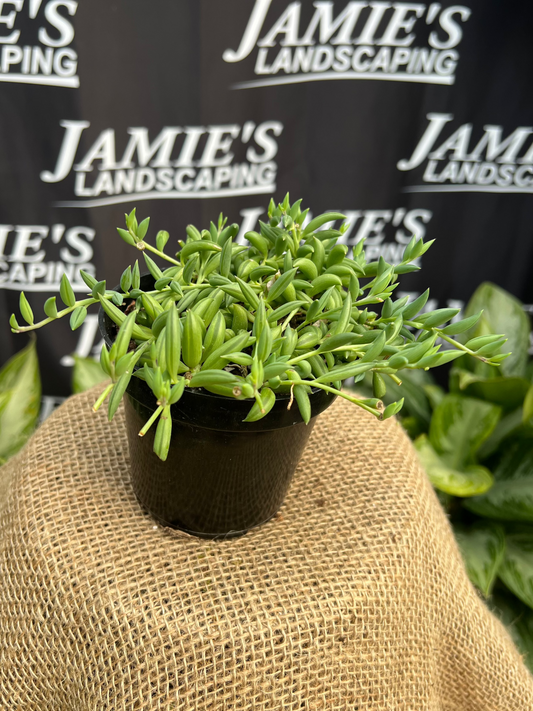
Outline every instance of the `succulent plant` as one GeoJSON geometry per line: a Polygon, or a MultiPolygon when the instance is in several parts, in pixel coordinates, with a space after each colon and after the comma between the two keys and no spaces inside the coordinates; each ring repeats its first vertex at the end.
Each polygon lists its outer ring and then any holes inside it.
{"type": "Polygon", "coordinates": [[[202,388],[214,394],[251,401],[246,422],[258,420],[270,411],[278,394],[287,394],[289,407],[297,406],[306,424],[311,416],[309,393],[315,388],[337,394],[382,420],[400,412],[404,399],[383,406],[388,378],[399,385],[401,369],[433,368],[467,353],[495,366],[507,356],[498,353],[503,342],[498,336],[486,336],[462,343],[452,338],[474,326],[481,314],[448,324],[460,310],[447,308],[422,313],[430,290],[409,303],[407,297],[392,300],[400,275],[419,269],[415,262],[432,245],[414,237],[406,247],[400,264],[392,265],[382,260],[366,263],[362,240],[354,246],[352,256],[343,240],[347,225],[332,230],[328,224],[346,217],[333,211],[308,220],[308,210],[301,210],[301,199],[291,205],[288,194],[280,205],[270,201],[267,222],[260,222],[260,232],[246,232],[244,245],[235,240],[240,229],[220,215],[217,223],[201,231],[189,224],[186,229],[187,236],[174,256],[165,253],[170,233],[159,231],[153,247],[146,239],[150,218],[138,223],[134,209],[126,218],[126,229],[117,228],[122,240],[141,251],[153,281],[153,289],[141,290],[139,261],[124,271],[120,281],[121,292],[107,289],[106,283],[80,271],[89,291],[88,298],[77,301],[67,277],[63,276],[59,291],[66,308],[58,310],[54,296],[43,305],[47,318],[37,323],[24,293],[20,295],[20,311],[28,326],[20,326],[13,314],[10,321],[13,332],[30,331],[69,313],[72,330],[81,326],[91,304],[99,304],[118,327],[116,339],[110,349],[103,345],[100,364],[112,380],[94,405],[96,411],[109,396],[108,415],[111,420],[132,377],[144,379],[155,396],[158,407],[142,429],[141,436],[158,420],[153,451],[164,461],[168,454],[172,423],[169,408],[180,400],[185,388],[202,388]],[[373,398],[361,399],[341,389],[344,379],[359,381],[372,370],[373,398]],[[146,252],[170,263],[164,270],[146,252]]]}

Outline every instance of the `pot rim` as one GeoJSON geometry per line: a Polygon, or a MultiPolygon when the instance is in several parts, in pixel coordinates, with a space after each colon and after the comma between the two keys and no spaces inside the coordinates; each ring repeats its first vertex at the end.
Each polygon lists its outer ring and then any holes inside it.
{"type": "MultiPolygon", "coordinates": [[[[171,406],[171,417],[174,422],[191,426],[220,431],[248,433],[280,429],[304,423],[295,400],[290,410],[286,408],[291,396],[276,397],[274,405],[268,414],[254,422],[243,422],[255,400],[230,398],[195,389],[186,388],[178,403],[171,406]]],[[[152,413],[157,408],[156,399],[146,382],[133,376],[126,391],[127,395],[152,413]]],[[[315,388],[310,394],[311,421],[333,403],[337,395],[315,388]]]]}

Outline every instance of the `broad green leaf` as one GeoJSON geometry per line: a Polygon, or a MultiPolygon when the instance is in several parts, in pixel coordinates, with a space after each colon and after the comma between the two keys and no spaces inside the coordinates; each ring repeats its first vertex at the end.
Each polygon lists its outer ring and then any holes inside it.
{"type": "Polygon", "coordinates": [[[505,532],[502,526],[493,522],[480,521],[469,527],[456,525],[454,529],[455,536],[461,552],[471,582],[482,591],[485,597],[489,596],[505,552],[505,532]]]}
{"type": "Polygon", "coordinates": [[[501,406],[504,410],[508,411],[512,410],[521,405],[527,392],[529,384],[525,378],[511,377],[503,377],[499,378],[495,378],[484,381],[480,380],[472,383],[464,390],[464,394],[470,397],[475,397],[501,406]]]}
{"type": "Polygon", "coordinates": [[[501,409],[495,405],[478,400],[457,395],[447,395],[435,409],[431,422],[429,436],[431,444],[447,465],[454,469],[462,470],[474,462],[475,454],[482,443],[493,431],[501,415],[501,409]]]}
{"type": "Polygon", "coordinates": [[[416,439],[419,435],[423,433],[420,422],[415,418],[409,415],[406,417],[401,417],[401,424],[402,428],[406,431],[410,439],[416,439]]]}
{"type": "Polygon", "coordinates": [[[7,459],[12,456],[21,448],[32,433],[37,423],[40,408],[41,386],[35,341],[31,341],[29,345],[10,359],[0,371],[0,458],[7,459]]]}
{"type": "Polygon", "coordinates": [[[434,409],[440,404],[446,395],[446,393],[444,389],[437,385],[425,385],[423,389],[429,402],[431,407],[434,409]]]}
{"type": "Polygon", "coordinates": [[[525,663],[533,673],[533,610],[524,604],[515,596],[501,586],[501,589],[496,590],[493,594],[491,599],[493,611],[506,627],[521,654],[525,655],[525,663]]]}
{"type": "MultiPolygon", "coordinates": [[[[472,371],[454,364],[450,372],[449,385],[449,389],[451,393],[457,393],[462,394],[471,382],[476,382],[481,378],[472,372],[472,371]]],[[[464,365],[467,359],[460,362],[464,365]]]]}
{"type": "Polygon", "coordinates": [[[387,388],[387,394],[383,401],[387,405],[404,397],[404,404],[402,413],[413,417],[422,425],[424,430],[427,430],[431,419],[431,410],[428,399],[424,391],[426,385],[431,386],[434,382],[431,376],[424,371],[414,371],[402,370],[399,374],[402,384],[398,385],[388,378],[386,378],[387,388]]]}
{"type": "Polygon", "coordinates": [[[528,389],[524,399],[523,406],[523,414],[522,419],[525,424],[533,424],[533,384],[528,389]]]}
{"type": "Polygon", "coordinates": [[[98,383],[108,379],[99,362],[91,358],[83,358],[74,354],[74,365],[72,379],[72,389],[75,394],[83,392],[89,389],[98,383]]]}
{"type": "Polygon", "coordinates": [[[530,322],[519,301],[509,293],[492,283],[486,282],[479,286],[471,298],[465,310],[465,318],[484,310],[475,328],[468,332],[468,339],[489,334],[504,334],[508,339],[503,351],[512,353],[497,369],[483,363],[477,362],[473,369],[477,374],[487,376],[498,376],[499,372],[507,376],[524,377],[528,356],[530,322]]]}
{"type": "Polygon", "coordinates": [[[494,470],[495,484],[488,492],[481,496],[477,496],[463,504],[467,509],[481,516],[502,521],[512,521],[533,522],[533,443],[531,439],[522,439],[509,445],[498,465],[494,470]]]}
{"type": "Polygon", "coordinates": [[[0,391],[0,416],[7,405],[8,404],[11,397],[11,390],[7,390],[5,391],[0,391]]]}
{"type": "Polygon", "coordinates": [[[432,447],[426,435],[422,434],[415,440],[414,445],[420,460],[433,486],[439,490],[454,496],[469,497],[486,491],[492,484],[492,476],[486,468],[478,465],[471,465],[462,470],[453,469],[442,460],[432,447]]]}
{"type": "Polygon", "coordinates": [[[533,609],[533,527],[523,526],[510,528],[506,533],[506,548],[504,558],[499,570],[498,574],[508,588],[529,607],[533,609]]]}
{"type": "Polygon", "coordinates": [[[435,492],[440,503],[446,514],[450,513],[452,506],[456,499],[451,495],[439,490],[440,489],[435,489],[435,492]]]}
{"type": "Polygon", "coordinates": [[[498,423],[489,438],[482,444],[477,453],[480,460],[485,459],[496,452],[505,440],[509,438],[528,437],[533,437],[533,427],[523,424],[522,417],[522,408],[520,407],[515,410],[503,416],[498,423]]]}
{"type": "Polygon", "coordinates": [[[450,389],[454,392],[458,392],[468,397],[478,398],[499,405],[506,411],[513,410],[521,405],[527,393],[530,383],[526,378],[516,377],[499,377],[485,378],[469,371],[459,368],[452,368],[450,382],[450,389]]]}

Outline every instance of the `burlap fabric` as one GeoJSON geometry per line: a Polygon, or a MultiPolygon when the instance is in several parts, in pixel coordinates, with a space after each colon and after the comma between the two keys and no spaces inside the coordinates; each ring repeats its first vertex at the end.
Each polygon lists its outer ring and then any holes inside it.
{"type": "Polygon", "coordinates": [[[319,420],[278,518],[239,539],[221,542],[201,540],[160,527],[140,509],[130,486],[123,414],[109,426],[104,413],[91,414],[95,391],[70,398],[38,431],[22,453],[0,470],[0,708],[47,711],[88,711],[148,709],[202,710],[453,711],[532,711],[533,682],[501,624],[492,617],[467,580],[449,525],[403,431],[395,421],[380,422],[339,399],[319,420]]]}

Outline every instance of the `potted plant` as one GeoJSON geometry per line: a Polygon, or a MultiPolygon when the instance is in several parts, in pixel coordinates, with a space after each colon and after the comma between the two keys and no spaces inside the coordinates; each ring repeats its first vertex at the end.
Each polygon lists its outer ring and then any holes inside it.
{"type": "Polygon", "coordinates": [[[118,287],[112,289],[81,270],[90,293],[78,302],[66,276],[62,276],[60,295],[66,307],[58,311],[55,296],[45,302],[45,319],[37,323],[24,293],[20,295],[20,312],[27,325],[21,327],[13,314],[10,321],[13,332],[30,331],[69,314],[72,329],[80,327],[91,304],[100,304],[100,325],[105,341],[101,354],[102,367],[112,380],[95,403],[95,411],[109,398],[108,415],[111,420],[124,395],[133,485],[140,502],[160,521],[198,535],[210,537],[239,535],[271,518],[278,511],[317,415],[339,395],[382,420],[400,411],[404,400],[382,406],[388,378],[398,384],[401,369],[429,369],[467,353],[496,366],[506,355],[496,355],[502,343],[496,337],[477,350],[475,344],[461,343],[452,337],[473,327],[480,314],[444,326],[459,313],[455,308],[423,313],[429,290],[410,304],[407,298],[392,301],[399,275],[419,269],[414,263],[432,245],[412,237],[399,264],[366,261],[362,241],[354,247],[352,256],[342,238],[348,226],[330,230],[328,224],[345,216],[329,212],[308,220],[299,200],[291,205],[288,194],[280,205],[270,201],[267,222],[260,222],[260,232],[247,232],[245,245],[235,241],[240,226],[226,223],[222,215],[204,231],[190,225],[176,255],[167,254],[168,232],[159,231],[154,245],[147,241],[149,217],[138,223],[134,209],[126,218],[126,229],[118,229],[121,238],[142,253],[149,273],[142,277],[138,262],[124,271],[118,287]],[[341,389],[344,379],[362,380],[367,372],[372,372],[374,397],[361,399],[341,389]],[[167,268],[158,265],[147,252],[167,262],[167,268]]]}

